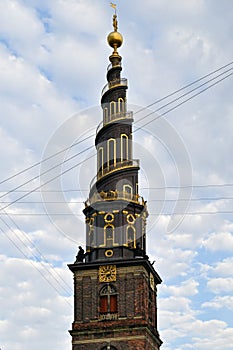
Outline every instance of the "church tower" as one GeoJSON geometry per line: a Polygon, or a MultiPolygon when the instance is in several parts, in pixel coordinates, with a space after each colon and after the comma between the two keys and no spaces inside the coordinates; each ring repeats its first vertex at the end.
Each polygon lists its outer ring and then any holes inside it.
{"type": "Polygon", "coordinates": [[[122,45],[123,40],[122,36],[118,31],[117,17],[114,13],[113,20],[114,31],[108,35],[108,43],[114,49],[109,58],[110,62],[107,71],[107,83],[102,91],[101,102],[103,113],[103,119],[97,128],[95,142],[97,153],[97,173],[91,183],[89,197],[85,204],[84,212],[86,224],[86,254],[80,246],[75,263],[68,266],[74,275],[74,320],[70,333],[72,337],[72,350],[159,350],[162,343],[157,328],[157,285],[161,283],[161,278],[154,269],[146,254],[146,222],[148,215],[146,203],[139,193],[138,177],[139,167],[139,160],[133,159],[133,149],[132,135],[133,113],[127,110],[126,94],[127,90],[127,79],[121,77],[122,67],[121,63],[122,59],[118,52],[118,48],[122,45]]]}

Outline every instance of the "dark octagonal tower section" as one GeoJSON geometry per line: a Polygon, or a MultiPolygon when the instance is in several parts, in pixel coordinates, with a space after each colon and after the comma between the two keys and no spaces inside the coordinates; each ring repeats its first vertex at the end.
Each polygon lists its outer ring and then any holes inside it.
{"type": "Polygon", "coordinates": [[[132,158],[132,133],[133,113],[128,111],[126,102],[127,80],[121,77],[121,58],[117,50],[124,40],[117,30],[117,20],[114,14],[113,21],[114,31],[108,35],[108,44],[115,49],[109,58],[111,62],[107,70],[107,83],[102,91],[101,104],[103,112],[103,120],[97,128],[95,143],[97,154],[97,174],[91,183],[89,197],[85,204],[84,212],[86,223],[86,250],[85,258],[81,249],[78,254],[75,263],[68,266],[74,275],[74,320],[70,333],[72,337],[72,350],[124,350],[128,349],[137,350],[158,350],[162,344],[157,328],[157,285],[162,282],[160,277],[151,264],[146,253],[146,222],[148,215],[146,203],[138,192],[138,183],[139,161],[132,158]]]}

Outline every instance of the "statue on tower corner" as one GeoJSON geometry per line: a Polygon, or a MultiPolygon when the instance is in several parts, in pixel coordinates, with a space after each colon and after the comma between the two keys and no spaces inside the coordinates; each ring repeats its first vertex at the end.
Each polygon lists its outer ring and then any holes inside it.
{"type": "Polygon", "coordinates": [[[75,264],[78,263],[82,263],[85,257],[85,253],[83,248],[80,246],[79,245],[79,250],[77,255],[76,258],[75,264]]]}

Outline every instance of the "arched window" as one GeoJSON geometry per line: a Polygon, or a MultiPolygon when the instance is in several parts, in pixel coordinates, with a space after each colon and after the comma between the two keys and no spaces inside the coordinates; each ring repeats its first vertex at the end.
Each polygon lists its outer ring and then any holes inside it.
{"type": "Polygon", "coordinates": [[[124,106],[124,102],[123,98],[119,98],[118,101],[118,112],[119,114],[124,112],[124,108],[125,110],[124,106]]]}
{"type": "Polygon", "coordinates": [[[131,248],[136,248],[136,231],[134,226],[130,225],[127,228],[126,235],[126,239],[127,245],[131,248]]]}
{"type": "Polygon", "coordinates": [[[100,147],[98,150],[98,167],[97,172],[101,177],[103,174],[103,147],[100,147]]]}
{"type": "Polygon", "coordinates": [[[111,167],[109,166],[114,165],[115,167],[116,161],[116,140],[114,139],[109,139],[108,142],[108,167],[111,167]]]}
{"type": "Polygon", "coordinates": [[[116,102],[112,101],[111,103],[110,101],[110,120],[114,119],[114,117],[116,113],[116,102]]]}
{"type": "Polygon", "coordinates": [[[110,247],[112,247],[114,244],[114,226],[109,224],[104,227],[104,235],[105,235],[104,239],[105,243],[105,246],[110,247]]]}
{"type": "Polygon", "coordinates": [[[128,136],[124,134],[122,134],[121,137],[121,162],[122,162],[128,159],[128,136]]]}
{"type": "Polygon", "coordinates": [[[103,350],[117,350],[117,348],[113,346],[109,345],[107,346],[106,346],[100,349],[103,350]]]}
{"type": "Polygon", "coordinates": [[[126,199],[132,199],[133,193],[133,189],[131,185],[130,185],[127,184],[123,186],[123,190],[124,196],[126,199]]]}
{"type": "Polygon", "coordinates": [[[99,307],[100,314],[104,314],[117,313],[117,292],[116,288],[112,285],[110,284],[106,284],[100,291],[100,309],[99,307]]]}
{"type": "Polygon", "coordinates": [[[106,106],[104,109],[104,124],[108,123],[108,109],[106,106]]]}

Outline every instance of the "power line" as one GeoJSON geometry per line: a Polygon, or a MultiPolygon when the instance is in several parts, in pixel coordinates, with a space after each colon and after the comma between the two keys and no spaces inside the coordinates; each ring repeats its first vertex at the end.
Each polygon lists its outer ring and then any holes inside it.
{"type": "Polygon", "coordinates": [[[91,146],[83,150],[76,154],[68,158],[61,163],[58,164],[50,168],[38,175],[34,177],[20,185],[12,189],[0,196],[0,199],[24,186],[33,181],[41,176],[45,175],[46,174],[51,171],[67,162],[81,154],[87,151],[92,148],[94,147],[92,146],[91,146]]]}
{"type": "MultiPolygon", "coordinates": [[[[206,82],[203,83],[194,88],[178,97],[169,102],[155,110],[145,116],[144,116],[138,120],[137,119],[137,123],[151,115],[157,112],[166,107],[179,100],[197,90],[204,86],[212,81],[216,80],[216,79],[225,74],[233,69],[233,68],[231,68],[221,73],[215,77],[214,77],[206,82]]],[[[213,84],[209,86],[211,87],[215,85],[216,84],[213,84]]],[[[233,74],[233,73],[226,76],[227,77],[233,74]]],[[[205,91],[206,90],[201,90],[201,92],[205,91]]],[[[194,97],[197,95],[193,95],[194,97]]],[[[221,80],[217,81],[220,82],[221,80]]],[[[138,129],[134,130],[137,131],[137,130],[138,129]]],[[[207,91],[207,88],[206,89],[207,91]]]]}
{"type": "MultiPolygon", "coordinates": [[[[233,183],[226,183],[224,184],[208,184],[196,185],[176,186],[172,186],[152,187],[141,187],[141,190],[159,190],[174,189],[191,188],[195,189],[196,188],[221,187],[232,187],[233,185],[233,183]]],[[[82,192],[89,192],[89,189],[64,189],[62,190],[37,190],[33,192],[38,193],[47,193],[45,192],[53,193],[57,193],[82,192]]],[[[26,189],[28,190],[19,190],[13,191],[16,193],[23,193],[31,191],[31,189],[26,189]]],[[[0,193],[5,193],[4,191],[0,191],[0,193]]]]}
{"type": "Polygon", "coordinates": [[[201,212],[203,211],[196,212],[192,212],[174,213],[150,213],[151,216],[186,216],[204,215],[209,215],[226,214],[233,214],[233,210],[231,211],[217,211],[201,212]]]}
{"type": "MultiPolygon", "coordinates": [[[[1,215],[6,215],[21,233],[26,239],[30,245],[32,247],[38,252],[40,256],[54,271],[54,272],[58,277],[69,289],[69,290],[63,287],[56,277],[52,275],[52,276],[60,286],[66,294],[67,293],[71,293],[72,291],[70,287],[65,281],[57,272],[51,265],[45,257],[32,241],[19,227],[15,221],[11,218],[10,214],[4,211],[1,215]]],[[[26,243],[22,240],[20,236],[18,236],[18,240],[23,244],[26,249],[28,249],[28,247],[26,243]]],[[[4,222],[7,227],[17,236],[16,234],[5,221],[1,218],[4,222]]],[[[31,253],[34,258],[35,258],[37,262],[40,262],[39,258],[33,253],[31,253]]],[[[50,271],[46,268],[48,271],[48,272],[50,271]]]]}
{"type": "MultiPolygon", "coordinates": [[[[63,190],[36,190],[33,192],[38,193],[42,193],[40,192],[44,193],[48,192],[50,193],[71,192],[87,192],[90,190],[86,189],[65,189],[63,190]]],[[[27,189],[25,190],[16,190],[13,192],[18,193],[23,193],[28,192],[32,189],[27,189]]],[[[7,191],[0,191],[0,193],[4,193],[7,191]]]]}
{"type": "MultiPolygon", "coordinates": [[[[226,76],[220,79],[214,83],[198,92],[190,97],[186,99],[180,103],[176,105],[168,110],[164,112],[158,116],[147,122],[141,126],[137,128],[137,129],[133,131],[136,132],[140,130],[144,127],[157,120],[174,110],[187,102],[197,96],[206,91],[212,87],[216,85],[232,75],[233,75],[233,73],[231,73],[226,76]]],[[[156,112],[152,112],[146,116],[145,117],[145,118],[154,113],[156,112]]]]}
{"type": "MultiPolygon", "coordinates": [[[[233,61],[232,61],[211,72],[196,80],[182,87],[171,93],[160,99],[159,99],[152,103],[142,108],[134,113],[135,114],[139,113],[152,106],[178,93],[204,79],[228,67],[233,64],[233,61]]],[[[63,149],[63,150],[59,151],[48,157],[36,163],[31,166],[26,168],[7,178],[1,181],[0,184],[2,184],[29,170],[30,170],[35,167],[46,161],[51,159],[56,156],[85,141],[93,137],[95,135],[93,134],[89,136],[88,136],[82,140],[76,142],[70,146],[63,149]]],[[[161,107],[158,110],[151,112],[154,113],[159,110],[174,102],[178,99],[181,98],[211,81],[231,70],[233,68],[230,68],[230,69],[211,79],[205,83],[204,83],[187,93],[161,107]]],[[[140,119],[139,120],[139,121],[145,118],[150,115],[150,114],[140,119]]],[[[138,121],[134,122],[137,123],[138,121]]]]}
{"type": "Polygon", "coordinates": [[[5,179],[0,182],[0,185],[16,177],[17,176],[22,174],[28,171],[37,166],[42,164],[42,163],[51,159],[60,154],[65,152],[65,151],[69,150],[75,146],[76,146],[96,135],[93,134],[77,142],[76,142],[68,147],[65,148],[60,151],[57,152],[48,157],[47,157],[40,161],[20,171],[9,177],[5,179]]]}
{"type": "MultiPolygon", "coordinates": [[[[187,99],[176,105],[170,109],[141,126],[137,128],[134,132],[135,132],[141,129],[145,126],[162,117],[177,108],[193,98],[197,96],[229,77],[233,74],[233,73],[231,73],[226,76],[222,78],[210,85],[204,89],[193,95],[187,99]]],[[[89,159],[94,156],[94,155],[90,157],[89,157],[82,162],[68,169],[57,176],[51,179],[45,183],[37,187],[33,190],[28,193],[27,195],[44,186],[44,185],[49,183],[76,167],[89,159]]],[[[1,208],[0,209],[5,209],[19,200],[27,196],[25,195],[14,201],[10,204],[1,208]]],[[[150,115],[156,112],[154,111],[147,115],[142,118],[141,120],[146,118],[150,115]]],[[[7,193],[1,196],[0,197],[0,198],[4,197],[7,193]]],[[[46,173],[51,170],[49,168],[46,172],[46,173]]],[[[14,188],[13,190],[8,192],[10,193],[14,191],[14,188]]],[[[225,72],[221,74],[218,77],[224,74],[225,74],[225,72]]],[[[58,165],[56,165],[56,167],[62,164],[64,164],[62,163],[58,165]]],[[[21,185],[16,188],[17,189],[21,187],[21,185]]],[[[210,81],[208,81],[205,84],[206,84],[210,81]]],[[[31,181],[29,179],[29,181],[27,183],[31,181]]],[[[213,79],[209,80],[212,81],[213,79]]],[[[179,98],[175,99],[178,100],[179,98]]],[[[81,151],[84,152],[85,150],[81,151]]]]}
{"type": "MultiPolygon", "coordinates": [[[[141,190],[155,190],[174,189],[178,189],[191,188],[196,189],[194,188],[222,187],[232,187],[233,185],[233,183],[227,183],[223,184],[207,184],[195,185],[177,186],[173,186],[153,187],[141,187],[141,190]]],[[[88,189],[65,189],[61,190],[36,190],[33,192],[38,193],[47,193],[45,192],[52,193],[60,193],[79,192],[87,192],[90,190],[88,189]]],[[[25,193],[31,191],[31,189],[27,189],[25,190],[16,190],[13,192],[18,193],[25,193]]],[[[5,191],[0,191],[0,193],[5,193],[5,191]]]]}
{"type": "Polygon", "coordinates": [[[147,201],[149,202],[162,202],[160,201],[167,202],[178,202],[183,201],[187,202],[200,201],[211,201],[228,200],[233,200],[233,197],[202,197],[200,198],[195,198],[185,199],[180,198],[174,199],[155,199],[147,201]]]}
{"type": "MultiPolygon", "coordinates": [[[[0,229],[2,232],[11,242],[16,248],[30,263],[40,274],[51,287],[59,294],[60,294],[60,291],[56,288],[58,287],[54,286],[46,276],[36,265],[30,258],[29,260],[27,256],[24,252],[15,242],[16,241],[12,240],[10,236],[5,232],[4,232],[2,228],[0,226],[0,229]]],[[[4,224],[8,227],[8,229],[14,233],[14,232],[10,226],[6,223],[2,217],[0,217],[0,218],[4,224]]],[[[73,306],[65,299],[66,303],[71,307],[73,306]]]]}
{"type": "MultiPolygon", "coordinates": [[[[212,81],[216,79],[229,71],[233,69],[233,67],[202,84],[188,92],[182,95],[159,108],[157,110],[153,111],[140,119],[137,122],[141,121],[165,107],[175,102],[194,91],[205,85],[211,81],[212,81]]],[[[36,179],[40,176],[45,174],[61,165],[70,160],[74,158],[92,148],[94,147],[90,145],[90,147],[67,159],[61,163],[47,170],[43,173],[31,179],[20,185],[9,191],[0,197],[1,198],[14,191],[22,187],[32,181],[36,179]]],[[[179,106],[183,104],[192,98],[196,96],[205,91],[219,82],[233,74],[230,74],[216,82],[205,89],[202,90],[198,93],[192,96],[171,109],[167,111],[138,128],[133,132],[135,132],[141,129],[145,126],[167,114],[179,106]]],[[[60,151],[55,154],[55,155],[59,154],[64,151],[60,151]]],[[[51,156],[45,159],[46,160],[50,159],[53,157],[51,156]]],[[[209,73],[207,76],[211,75],[213,73],[209,73]]],[[[199,81],[203,78],[201,78],[196,81],[199,81]]],[[[6,181],[8,180],[3,180],[2,183],[6,181]]],[[[90,137],[88,137],[84,139],[86,140],[90,137]]],[[[83,141],[79,141],[80,144],[83,141]]],[[[183,88],[178,91],[185,89],[183,88]]],[[[66,148],[65,150],[69,149],[70,148],[66,148]]],[[[192,82],[189,86],[193,84],[192,82]]],[[[175,94],[176,92],[172,93],[175,94]]]]}
{"type": "MultiPolygon", "coordinates": [[[[21,230],[19,226],[5,210],[4,212],[6,215],[26,239],[31,246],[37,251],[40,257],[41,258],[52,268],[54,272],[57,276],[69,289],[69,290],[63,287],[57,279],[53,275],[53,277],[56,281],[66,293],[71,293],[72,291],[72,290],[68,284],[66,282],[60,275],[53,267],[42,253],[40,250],[28,236],[28,235],[25,234],[23,230],[21,230]]],[[[25,247],[28,248],[28,247],[19,236],[18,238],[25,247]]],[[[34,254],[32,252],[33,257],[39,262],[39,261],[38,257],[34,254]]],[[[47,270],[49,271],[48,268],[47,270]]]]}
{"type": "Polygon", "coordinates": [[[227,183],[223,184],[209,184],[193,185],[175,186],[171,186],[153,187],[143,187],[140,189],[145,190],[156,190],[173,189],[180,189],[197,188],[208,188],[215,187],[219,188],[224,187],[232,187],[233,185],[233,183],[227,183]]]}
{"type": "MultiPolygon", "coordinates": [[[[0,209],[1,210],[3,210],[7,208],[13,204],[24,198],[30,194],[34,192],[34,190],[37,190],[42,187],[53,181],[66,173],[71,170],[75,168],[84,162],[81,162],[77,164],[66,170],[62,172],[58,175],[49,180],[33,189],[22,196],[18,198],[9,204],[1,208],[0,209]]],[[[85,161],[94,157],[96,155],[93,155],[85,159],[85,161]]]]}
{"type": "MultiPolygon", "coordinates": [[[[201,197],[199,198],[188,198],[190,199],[184,198],[171,199],[167,198],[161,199],[156,199],[148,200],[147,203],[154,202],[170,202],[189,201],[189,202],[196,201],[209,201],[228,200],[233,200],[233,197],[201,197]]],[[[83,201],[38,201],[19,201],[16,203],[21,204],[82,204],[85,202],[83,201]]],[[[2,204],[9,204],[12,202],[10,201],[6,202],[0,202],[2,204]]]]}
{"type": "MultiPolygon", "coordinates": [[[[168,213],[161,213],[163,212],[157,213],[150,213],[150,216],[163,216],[163,215],[167,216],[180,215],[178,216],[185,215],[198,215],[225,214],[233,214],[233,210],[229,210],[227,211],[217,211],[201,212],[203,211],[194,212],[172,213],[174,212],[168,213]]],[[[4,213],[0,213],[0,216],[8,215],[15,216],[50,216],[46,213],[4,213]]],[[[81,217],[84,215],[72,213],[53,213],[49,215],[56,216],[75,216],[81,217]]]]}
{"type": "Polygon", "coordinates": [[[206,78],[229,66],[233,64],[233,61],[217,69],[194,81],[182,87],[174,92],[171,93],[162,98],[159,99],[152,103],[148,105],[147,106],[147,107],[141,109],[134,113],[136,114],[141,112],[146,108],[146,109],[151,107],[156,104],[163,101],[164,100],[182,91],[189,87],[206,78]]]}

